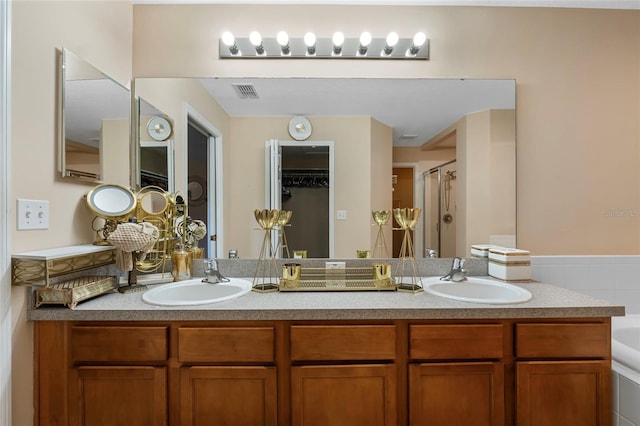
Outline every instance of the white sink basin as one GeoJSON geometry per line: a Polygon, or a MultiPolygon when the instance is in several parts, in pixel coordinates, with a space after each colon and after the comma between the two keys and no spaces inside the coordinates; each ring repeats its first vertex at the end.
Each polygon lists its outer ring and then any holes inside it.
{"type": "Polygon", "coordinates": [[[149,304],[163,306],[184,306],[201,305],[215,303],[237,298],[251,291],[252,283],[246,280],[235,278],[231,278],[229,282],[216,284],[203,283],[201,278],[160,285],[145,292],[142,297],[143,301],[149,304]]]}
{"type": "Polygon", "coordinates": [[[528,290],[511,284],[484,278],[468,277],[466,281],[458,282],[443,281],[438,277],[430,277],[422,280],[425,291],[429,293],[437,296],[460,301],[476,303],[493,304],[512,304],[525,302],[531,299],[532,295],[528,290]]]}

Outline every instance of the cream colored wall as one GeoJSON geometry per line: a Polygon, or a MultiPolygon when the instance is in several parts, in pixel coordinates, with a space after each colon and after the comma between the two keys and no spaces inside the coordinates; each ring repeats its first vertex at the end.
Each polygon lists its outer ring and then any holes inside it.
{"type": "Polygon", "coordinates": [[[456,253],[460,256],[469,256],[471,244],[496,244],[511,247],[515,246],[513,237],[516,227],[513,209],[516,200],[514,176],[515,140],[513,124],[513,112],[506,110],[486,110],[480,112],[469,114],[456,124],[457,145],[457,210],[458,222],[463,225],[457,228],[456,239],[456,253]]]}
{"type": "MultiPolygon", "coordinates": [[[[230,210],[225,204],[225,252],[229,249],[237,249],[242,258],[255,258],[259,256],[263,234],[257,230],[253,210],[265,208],[264,194],[265,152],[265,141],[272,139],[291,141],[287,131],[290,117],[275,116],[271,117],[231,117],[230,144],[225,146],[229,154],[228,158],[230,166],[225,169],[225,182],[229,182],[229,191],[224,195],[230,210]]],[[[309,116],[314,131],[308,142],[319,141],[334,141],[335,158],[334,171],[334,190],[335,210],[348,210],[348,220],[335,220],[334,243],[336,257],[354,257],[357,249],[370,246],[371,166],[371,119],[367,117],[341,117],[309,116]],[[346,191],[347,186],[356,182],[364,182],[362,191],[346,191]]]]}
{"type": "Polygon", "coordinates": [[[165,6],[135,5],[134,74],[141,76],[204,76],[416,77],[515,78],[517,83],[517,133],[518,245],[537,254],[636,254],[640,249],[640,130],[637,124],[640,113],[640,11],[552,8],[418,7],[197,5],[165,6]],[[408,36],[417,30],[426,30],[431,42],[431,60],[424,61],[351,61],[221,60],[217,58],[217,41],[223,30],[230,30],[238,36],[246,35],[257,26],[266,37],[286,27],[291,35],[302,34],[311,28],[326,37],[339,27],[351,37],[366,27],[382,34],[401,26],[402,36],[408,36]],[[637,212],[621,217],[606,215],[610,210],[637,212]]]}
{"type": "MultiPolygon", "coordinates": [[[[376,120],[371,120],[371,159],[370,166],[371,196],[370,211],[378,210],[391,210],[393,206],[393,198],[392,194],[393,188],[392,181],[393,169],[392,164],[393,148],[392,144],[393,130],[392,128],[376,120]]],[[[392,227],[392,219],[388,224],[383,227],[384,237],[387,247],[389,255],[391,255],[393,242],[392,227]]],[[[385,251],[380,248],[375,247],[376,239],[378,232],[378,227],[369,225],[371,236],[369,245],[364,247],[371,249],[372,255],[377,249],[379,254],[385,251]]],[[[373,220],[369,211],[368,222],[363,222],[367,224],[374,224],[373,220]]]]}
{"type": "Polygon", "coordinates": [[[127,120],[103,120],[102,122],[100,151],[102,156],[101,172],[102,180],[107,183],[121,185],[125,187],[130,187],[130,174],[129,176],[130,162],[128,161],[130,134],[130,122],[127,120]]]}
{"type": "MultiPolygon", "coordinates": [[[[50,200],[50,226],[49,230],[13,231],[11,253],[90,242],[94,239],[90,227],[91,217],[83,203],[83,196],[92,186],[58,178],[57,163],[55,111],[56,75],[56,50],[65,47],[104,71],[122,84],[127,85],[131,79],[132,37],[132,7],[128,2],[110,1],[93,1],[89,2],[12,0],[12,27],[11,160],[11,195],[14,200],[18,198],[50,200]]],[[[33,364],[32,324],[26,321],[25,288],[12,288],[11,296],[12,324],[12,425],[29,425],[33,423],[33,364]]],[[[15,210],[9,223],[16,223],[15,210]]],[[[128,150],[120,155],[128,157],[128,150]]]]}

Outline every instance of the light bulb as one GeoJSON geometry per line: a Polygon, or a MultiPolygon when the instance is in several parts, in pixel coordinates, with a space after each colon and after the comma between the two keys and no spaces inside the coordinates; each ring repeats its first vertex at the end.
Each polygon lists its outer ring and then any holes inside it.
{"type": "Polygon", "coordinates": [[[426,36],[425,33],[421,32],[419,32],[415,34],[413,40],[413,45],[416,47],[420,47],[424,44],[426,40],[426,36]]]}
{"type": "Polygon", "coordinates": [[[399,39],[399,37],[397,33],[395,32],[391,32],[387,35],[386,40],[386,42],[387,46],[392,48],[398,43],[399,39]]]}
{"type": "Polygon", "coordinates": [[[360,37],[359,41],[360,45],[358,49],[358,55],[363,56],[367,54],[368,47],[372,40],[372,38],[371,33],[367,32],[363,32],[360,37]]]}
{"type": "Polygon", "coordinates": [[[343,33],[341,32],[336,32],[333,34],[332,41],[333,45],[336,46],[342,46],[345,38],[343,33]]]}
{"type": "Polygon", "coordinates": [[[312,32],[307,32],[304,36],[304,42],[307,47],[311,47],[315,45],[316,41],[316,37],[314,33],[312,32]]]}
{"type": "Polygon", "coordinates": [[[368,47],[372,40],[372,36],[371,33],[367,32],[363,32],[360,37],[359,41],[361,46],[364,47],[368,47]]]}
{"type": "Polygon", "coordinates": [[[279,32],[278,32],[276,37],[277,41],[280,46],[284,46],[288,45],[289,41],[289,37],[287,33],[285,31],[281,31],[279,32]]]}
{"type": "Polygon", "coordinates": [[[315,55],[316,51],[316,37],[314,33],[312,32],[307,32],[304,36],[304,42],[307,47],[307,55],[315,55]]]}
{"type": "Polygon", "coordinates": [[[235,43],[235,38],[231,32],[226,31],[226,32],[223,33],[221,38],[223,43],[227,46],[233,46],[235,43]]]}
{"type": "Polygon", "coordinates": [[[262,41],[262,38],[259,32],[255,31],[254,31],[250,33],[249,38],[249,39],[252,44],[253,45],[257,47],[261,45],[262,41]]]}

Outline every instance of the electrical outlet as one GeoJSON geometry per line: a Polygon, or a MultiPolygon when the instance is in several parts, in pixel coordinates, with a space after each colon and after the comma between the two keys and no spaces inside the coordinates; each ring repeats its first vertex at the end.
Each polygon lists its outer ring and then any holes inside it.
{"type": "Polygon", "coordinates": [[[345,269],[346,267],[346,263],[344,262],[326,262],[325,264],[325,268],[328,269],[345,269]]]}
{"type": "Polygon", "coordinates": [[[18,199],[17,202],[17,230],[45,229],[49,229],[49,201],[18,199]]]}

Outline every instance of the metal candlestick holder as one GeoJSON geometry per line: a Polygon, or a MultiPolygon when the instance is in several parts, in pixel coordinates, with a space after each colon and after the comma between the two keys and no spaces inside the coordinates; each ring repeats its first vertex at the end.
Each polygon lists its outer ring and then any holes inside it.
{"type": "Polygon", "coordinates": [[[378,231],[373,250],[372,256],[375,258],[390,258],[384,235],[383,228],[388,222],[390,218],[390,211],[386,210],[380,210],[378,211],[372,211],[372,216],[375,222],[378,227],[378,231]],[[380,255],[376,256],[378,251],[380,251],[380,255]]]}
{"type": "Polygon", "coordinates": [[[255,209],[254,214],[256,220],[264,232],[264,236],[257,264],[256,272],[254,277],[252,290],[258,292],[271,292],[278,291],[279,287],[278,280],[279,273],[275,257],[276,250],[273,245],[271,236],[273,228],[278,222],[281,210],[255,209]]]}
{"type": "MultiPolygon", "coordinates": [[[[278,227],[278,236],[279,240],[277,245],[282,248],[284,257],[289,258],[291,257],[285,232],[285,226],[288,226],[290,220],[292,215],[292,211],[281,210],[278,219],[277,223],[278,227]],[[286,250],[286,256],[284,255],[286,250]]],[[[278,253],[278,247],[275,252],[278,253]]]]}
{"type": "Polygon", "coordinates": [[[404,233],[395,275],[398,285],[398,291],[402,291],[416,293],[424,291],[422,283],[416,272],[416,266],[413,243],[411,235],[414,227],[417,222],[421,212],[421,208],[397,208],[393,210],[395,221],[400,225],[400,229],[404,233]],[[408,268],[411,275],[405,275],[408,268]]]}

